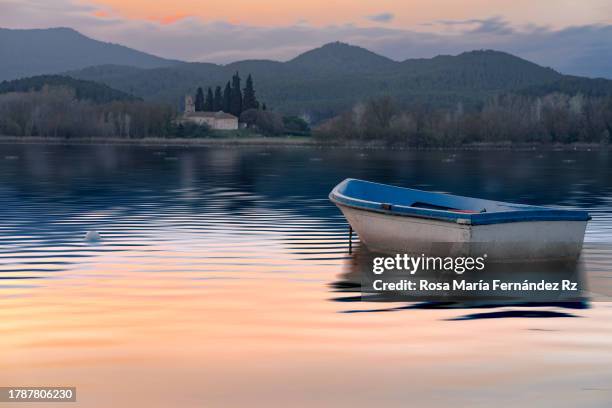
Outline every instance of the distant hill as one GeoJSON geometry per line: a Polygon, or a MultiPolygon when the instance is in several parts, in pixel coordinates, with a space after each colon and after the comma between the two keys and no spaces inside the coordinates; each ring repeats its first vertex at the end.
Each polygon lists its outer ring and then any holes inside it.
{"type": "Polygon", "coordinates": [[[145,68],[152,68],[172,65],[178,62],[165,59],[119,45],[99,41],[89,38],[70,28],[30,29],[0,29],[0,80],[7,80],[43,74],[52,74],[79,69],[90,66],[106,64],[117,64],[145,68]]]}
{"type": "Polygon", "coordinates": [[[325,74],[334,74],[340,72],[348,74],[361,73],[367,73],[392,70],[398,64],[391,59],[381,56],[363,48],[339,42],[334,42],[306,52],[289,61],[285,64],[288,68],[312,74],[316,73],[325,74]]]}
{"type": "Polygon", "coordinates": [[[96,103],[102,103],[114,101],[128,101],[140,99],[124,92],[113,89],[106,85],[90,81],[75,79],[67,76],[51,75],[45,75],[43,76],[36,76],[17,80],[0,82],[0,94],[12,92],[18,92],[39,91],[45,86],[60,86],[72,89],[74,90],[76,98],[80,100],[89,100],[96,103]]]}
{"type": "Polygon", "coordinates": [[[496,90],[518,88],[538,84],[548,83],[561,79],[563,75],[550,68],[546,68],[510,54],[492,50],[479,50],[466,52],[455,56],[439,56],[429,59],[410,59],[401,63],[404,71],[411,71],[420,78],[420,82],[427,86],[442,87],[489,90],[496,90]]]}
{"type": "Polygon", "coordinates": [[[266,102],[268,106],[287,114],[306,114],[316,121],[329,117],[349,108],[357,101],[377,95],[390,95],[405,105],[416,104],[443,107],[455,106],[460,101],[466,108],[479,106],[485,98],[496,93],[552,84],[565,77],[560,73],[506,53],[488,50],[467,52],[456,56],[440,56],[429,59],[413,59],[397,62],[358,47],[335,42],[304,53],[287,62],[260,60],[239,61],[226,65],[199,63],[187,63],[152,69],[140,69],[122,66],[108,66],[92,67],[67,73],[77,78],[103,82],[114,88],[148,99],[164,101],[180,107],[185,93],[193,93],[197,86],[212,87],[225,84],[237,70],[244,78],[249,72],[253,75],[259,99],[266,102]]]}

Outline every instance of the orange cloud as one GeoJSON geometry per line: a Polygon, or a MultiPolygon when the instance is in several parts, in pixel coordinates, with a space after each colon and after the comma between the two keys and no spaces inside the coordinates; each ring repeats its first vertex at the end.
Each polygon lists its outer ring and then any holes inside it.
{"type": "Polygon", "coordinates": [[[417,0],[383,0],[356,2],[352,0],[311,0],[307,2],[288,2],[281,0],[227,0],[223,1],[199,0],[80,0],[80,1],[112,10],[117,16],[134,20],[142,20],[153,21],[166,24],[180,20],[180,17],[192,16],[204,21],[224,21],[236,24],[282,26],[294,24],[298,21],[306,21],[315,25],[325,25],[354,23],[359,24],[370,24],[366,16],[376,15],[388,11],[393,12],[398,9],[405,11],[411,10],[410,15],[414,15],[417,10],[428,8],[421,5],[417,7],[410,7],[402,2],[404,1],[416,6],[417,0]]]}
{"type": "Polygon", "coordinates": [[[110,15],[107,11],[101,10],[97,10],[92,13],[95,17],[102,18],[106,18],[110,16],[110,15]]]}
{"type": "MultiPolygon", "coordinates": [[[[162,25],[169,25],[186,18],[190,15],[186,13],[174,13],[176,14],[158,15],[150,15],[139,17],[131,17],[135,18],[158,23],[162,25]]],[[[110,12],[102,9],[92,12],[92,15],[99,18],[108,18],[114,15],[122,15],[116,11],[110,12]]]]}
{"type": "Polygon", "coordinates": [[[157,22],[163,25],[169,25],[188,17],[190,16],[187,14],[174,14],[176,15],[156,16],[152,16],[145,19],[149,21],[157,22]]]}

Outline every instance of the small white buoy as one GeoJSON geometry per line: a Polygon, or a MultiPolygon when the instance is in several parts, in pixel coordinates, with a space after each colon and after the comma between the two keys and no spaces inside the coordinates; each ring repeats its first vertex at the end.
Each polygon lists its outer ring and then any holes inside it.
{"type": "Polygon", "coordinates": [[[97,231],[93,230],[86,232],[85,240],[89,242],[96,242],[101,240],[101,236],[100,235],[97,231]]]}

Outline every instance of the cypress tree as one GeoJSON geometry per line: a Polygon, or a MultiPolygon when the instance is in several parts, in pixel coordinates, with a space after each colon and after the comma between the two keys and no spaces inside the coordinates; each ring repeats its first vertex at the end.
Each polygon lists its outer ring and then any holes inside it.
{"type": "Polygon", "coordinates": [[[214,99],[212,91],[210,87],[209,87],[207,91],[206,99],[204,105],[204,111],[208,111],[209,112],[214,110],[214,99]]]}
{"type": "Polygon", "coordinates": [[[221,111],[223,108],[223,99],[222,90],[220,86],[217,86],[215,89],[213,106],[213,110],[216,112],[221,111]]]}
{"type": "Polygon", "coordinates": [[[249,74],[246,81],[246,85],[244,89],[243,103],[242,110],[254,109],[258,109],[259,104],[256,98],[253,82],[251,74],[249,74]]]}
{"type": "Polygon", "coordinates": [[[234,115],[239,117],[242,111],[242,101],[241,80],[238,72],[232,77],[231,97],[230,108],[230,113],[234,115]]]}
{"type": "Polygon", "coordinates": [[[231,113],[231,106],[232,92],[230,82],[228,81],[225,87],[223,95],[223,101],[222,110],[227,113],[231,113]]]}
{"type": "Polygon", "coordinates": [[[198,87],[195,99],[195,104],[194,102],[195,107],[195,111],[203,111],[204,109],[204,96],[203,91],[201,87],[198,87]]]}

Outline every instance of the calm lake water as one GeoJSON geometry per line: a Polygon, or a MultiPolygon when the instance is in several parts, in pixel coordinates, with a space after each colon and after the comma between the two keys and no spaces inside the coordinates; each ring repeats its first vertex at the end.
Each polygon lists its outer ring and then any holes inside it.
{"type": "Polygon", "coordinates": [[[608,407],[612,405],[612,257],[612,168],[612,152],[535,151],[523,152],[423,152],[298,148],[194,148],[102,146],[0,145],[0,386],[77,386],[78,407],[130,407],[331,406],[608,407]],[[588,288],[586,309],[559,306],[422,309],[406,303],[361,302],[354,256],[347,252],[347,223],[326,197],[333,186],[348,176],[413,187],[506,201],[585,208],[592,212],[583,253],[588,288]],[[100,231],[102,242],[92,245],[82,239],[88,230],[100,231]]]}

